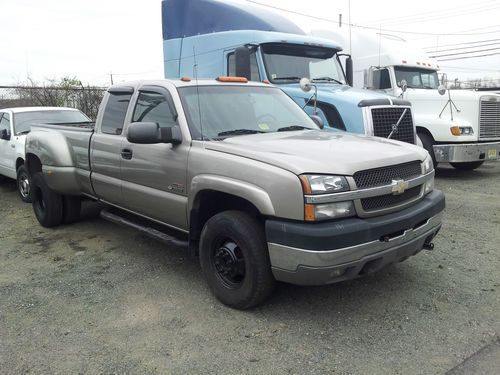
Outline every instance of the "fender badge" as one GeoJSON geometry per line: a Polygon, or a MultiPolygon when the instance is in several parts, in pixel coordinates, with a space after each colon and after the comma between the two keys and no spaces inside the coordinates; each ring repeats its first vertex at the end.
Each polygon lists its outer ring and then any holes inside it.
{"type": "Polygon", "coordinates": [[[409,185],[408,182],[405,181],[401,179],[397,179],[399,180],[392,180],[391,186],[392,184],[392,191],[393,195],[399,195],[405,192],[409,185]]]}

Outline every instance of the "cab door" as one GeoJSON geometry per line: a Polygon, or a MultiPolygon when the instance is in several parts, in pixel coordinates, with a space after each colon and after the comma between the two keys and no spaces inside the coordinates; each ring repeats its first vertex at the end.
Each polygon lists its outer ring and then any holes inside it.
{"type": "Polygon", "coordinates": [[[11,115],[6,112],[0,112],[0,174],[12,178],[16,178],[15,163],[15,145],[12,140],[13,136],[11,129],[11,115]]]}
{"type": "MultiPolygon", "coordinates": [[[[189,148],[189,142],[185,141],[177,145],[161,143],[157,144],[131,144],[124,136],[122,145],[122,149],[128,151],[128,157],[122,159],[121,164],[123,207],[182,230],[187,229],[187,190],[186,186],[187,172],[187,163],[189,148]]],[[[159,86],[143,86],[138,93],[133,112],[131,122],[155,122],[161,127],[173,127],[178,126],[177,113],[171,95],[167,89],[159,86]]]]}
{"type": "Polygon", "coordinates": [[[91,177],[92,185],[97,197],[109,203],[120,206],[122,203],[121,163],[123,159],[122,150],[123,129],[130,101],[134,91],[133,87],[119,87],[108,90],[105,106],[101,117],[96,120],[98,124],[100,121],[100,126],[92,136],[91,145],[91,177]]]}

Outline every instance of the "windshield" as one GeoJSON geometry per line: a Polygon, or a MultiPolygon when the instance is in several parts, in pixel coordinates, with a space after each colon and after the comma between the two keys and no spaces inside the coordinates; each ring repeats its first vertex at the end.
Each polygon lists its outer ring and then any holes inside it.
{"type": "Polygon", "coordinates": [[[395,73],[398,87],[401,87],[401,81],[404,80],[407,82],[407,87],[410,88],[437,89],[439,85],[439,81],[438,78],[437,73],[438,72],[424,69],[401,67],[395,67],[395,73]]]}
{"type": "Polygon", "coordinates": [[[268,79],[274,83],[280,84],[299,81],[301,78],[306,77],[312,80],[322,80],[345,84],[345,78],[340,64],[337,59],[336,50],[329,48],[300,45],[272,43],[268,43],[261,46],[268,79]]]}
{"type": "Polygon", "coordinates": [[[178,89],[193,139],[222,139],[227,137],[248,134],[307,129],[319,129],[306,113],[290,98],[279,89],[272,87],[238,86],[223,85],[225,86],[208,86],[190,87],[184,87],[178,89]]]}
{"type": "Polygon", "coordinates": [[[76,123],[89,122],[90,120],[81,112],[77,110],[47,110],[43,111],[38,111],[20,112],[14,114],[15,134],[30,132],[31,125],[36,124],[47,124],[70,123],[76,123]]]}

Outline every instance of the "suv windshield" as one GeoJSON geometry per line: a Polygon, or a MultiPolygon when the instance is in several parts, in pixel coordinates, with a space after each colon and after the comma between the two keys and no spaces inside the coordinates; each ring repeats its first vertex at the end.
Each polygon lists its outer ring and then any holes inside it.
{"type": "Polygon", "coordinates": [[[219,86],[199,86],[183,87],[178,89],[187,118],[191,134],[193,139],[221,139],[231,136],[236,136],[248,134],[309,129],[317,130],[318,128],[305,112],[290,98],[278,88],[234,85],[223,85],[219,86]]]}
{"type": "Polygon", "coordinates": [[[395,73],[398,87],[402,86],[401,85],[401,80],[406,80],[408,89],[409,88],[438,89],[439,83],[438,77],[436,71],[429,70],[416,68],[402,67],[395,67],[395,73]]]}
{"type": "Polygon", "coordinates": [[[81,123],[90,122],[90,119],[81,112],[77,110],[47,110],[43,111],[33,111],[14,113],[14,120],[15,128],[14,130],[15,134],[25,133],[30,131],[31,125],[36,124],[52,124],[75,123],[81,123]]]}
{"type": "Polygon", "coordinates": [[[310,78],[312,80],[333,82],[345,84],[345,78],[340,63],[338,62],[335,49],[301,45],[273,43],[268,43],[261,46],[268,79],[274,83],[280,84],[298,81],[304,77],[310,78]]]}

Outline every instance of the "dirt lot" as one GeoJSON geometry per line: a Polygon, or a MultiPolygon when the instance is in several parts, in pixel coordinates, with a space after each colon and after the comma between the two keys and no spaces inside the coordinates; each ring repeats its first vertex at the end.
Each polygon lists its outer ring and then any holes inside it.
{"type": "Polygon", "coordinates": [[[16,196],[13,183],[2,183],[0,189],[0,371],[4,374],[36,373],[61,374],[77,373],[130,374],[168,373],[179,374],[214,373],[313,374],[443,374],[454,368],[451,373],[467,373],[468,357],[491,370],[500,362],[498,341],[500,328],[500,163],[493,163],[468,174],[445,167],[439,171],[436,186],[446,192],[447,206],[443,228],[436,240],[434,252],[425,251],[407,261],[365,278],[326,287],[300,287],[281,284],[267,305],[251,311],[235,311],[220,304],[211,295],[202,277],[197,261],[187,258],[182,249],[168,248],[143,235],[98,219],[95,206],[86,206],[85,221],[51,230],[40,227],[33,216],[31,206],[22,203],[16,196]],[[481,362],[480,353],[487,353],[489,360],[481,362]]]}

